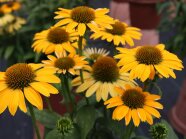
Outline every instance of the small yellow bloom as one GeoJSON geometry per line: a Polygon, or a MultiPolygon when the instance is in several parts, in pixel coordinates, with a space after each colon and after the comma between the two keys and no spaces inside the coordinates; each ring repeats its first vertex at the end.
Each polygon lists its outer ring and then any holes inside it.
{"type": "Polygon", "coordinates": [[[77,43],[78,37],[79,34],[76,32],[72,30],[71,32],[67,32],[65,28],[57,27],[50,27],[52,28],[43,31],[39,33],[36,33],[34,37],[34,42],[32,46],[33,49],[34,47],[34,51],[38,52],[42,52],[46,54],[48,54],[52,53],[56,51],[61,51],[61,52],[65,50],[71,53],[75,53],[75,49],[73,43],[77,43]]]}
{"type": "Polygon", "coordinates": [[[107,15],[106,15],[109,11],[108,9],[104,8],[95,9],[85,6],[78,6],[80,7],[76,7],[71,10],[60,8],[59,7],[59,11],[55,12],[58,15],[54,17],[56,18],[54,19],[60,19],[60,21],[54,26],[66,26],[67,30],[68,31],[72,30],[76,28],[80,35],[83,36],[85,33],[87,29],[87,27],[92,30],[96,29],[99,26],[103,26],[110,29],[113,27],[109,24],[113,24],[113,19],[107,15]]]}
{"type": "Polygon", "coordinates": [[[107,107],[108,108],[116,107],[114,111],[113,112],[112,119],[120,121],[120,120],[125,119],[125,124],[128,125],[132,119],[134,124],[136,127],[139,126],[141,120],[143,122],[147,122],[151,125],[153,124],[153,120],[152,116],[155,116],[156,118],[160,118],[161,116],[159,112],[155,109],[163,109],[163,106],[159,103],[155,101],[160,99],[160,96],[151,94],[148,92],[143,92],[141,88],[139,87],[132,88],[131,86],[127,85],[125,86],[126,90],[124,90],[120,88],[116,88],[116,92],[117,90],[120,95],[112,98],[108,100],[104,103],[107,107]]]}
{"type": "Polygon", "coordinates": [[[42,68],[42,64],[33,64],[17,63],[19,64],[15,64],[7,69],[6,72],[0,72],[0,87],[0,113],[4,112],[7,107],[8,107],[9,111],[10,111],[11,115],[15,115],[16,111],[17,111],[18,107],[24,112],[27,112],[27,110],[25,102],[25,97],[28,101],[28,102],[35,106],[40,110],[44,109],[43,108],[43,104],[42,99],[40,94],[45,95],[43,96],[49,97],[51,93],[52,94],[56,94],[59,92],[56,88],[49,84],[50,83],[60,83],[60,79],[53,74],[55,74],[55,70],[50,69],[46,68],[42,68]]]}
{"type": "Polygon", "coordinates": [[[159,44],[155,46],[140,46],[136,48],[132,49],[121,48],[117,48],[118,51],[119,49],[120,54],[119,54],[114,57],[120,59],[119,63],[118,61],[118,66],[122,66],[121,71],[122,72],[126,72],[130,71],[130,77],[131,79],[138,78],[143,82],[147,79],[150,78],[150,79],[154,79],[155,74],[168,78],[171,76],[171,77],[176,78],[176,76],[173,70],[182,70],[183,68],[182,61],[175,55],[165,50],[165,46],[163,44],[159,44]]]}
{"type": "Polygon", "coordinates": [[[56,70],[58,74],[59,73],[66,74],[68,72],[73,75],[77,74],[76,73],[76,70],[82,69],[82,68],[86,67],[88,63],[87,62],[86,60],[85,62],[85,57],[81,56],[81,57],[75,54],[70,53],[72,54],[67,55],[65,51],[63,53],[61,52],[55,52],[55,53],[57,57],[50,55],[47,56],[49,60],[44,60],[41,62],[45,64],[45,67],[48,67],[56,70]]]}
{"type": "Polygon", "coordinates": [[[81,83],[81,80],[80,76],[76,77],[72,82],[73,87],[74,86],[78,86],[77,90],[76,91],[77,93],[81,93],[85,91],[86,91],[86,97],[89,97],[96,93],[96,100],[99,101],[102,99],[104,100],[104,101],[108,99],[109,95],[113,96],[112,97],[119,95],[118,94],[114,89],[114,87],[118,86],[120,87],[124,87],[125,84],[130,84],[131,86],[135,86],[137,85],[134,81],[129,79],[129,74],[125,73],[120,73],[120,69],[117,67],[117,63],[116,62],[113,58],[106,56],[107,57],[102,57],[97,60],[89,71],[84,71],[83,74],[84,79],[84,83],[81,83]]]}
{"type": "Polygon", "coordinates": [[[113,28],[111,29],[102,28],[95,30],[93,34],[92,33],[91,38],[95,39],[100,38],[103,40],[107,40],[108,42],[112,42],[117,46],[121,44],[123,45],[128,44],[131,46],[134,46],[134,42],[133,39],[140,40],[142,35],[140,32],[140,29],[133,27],[129,27],[126,23],[118,21],[119,20],[115,20],[115,24],[112,25],[113,28]]]}
{"type": "Polygon", "coordinates": [[[95,48],[86,48],[84,51],[85,58],[86,57],[89,59],[94,61],[95,62],[98,58],[103,57],[109,55],[110,52],[106,50],[103,48],[98,48],[98,50],[95,46],[95,48]]]}
{"type": "Polygon", "coordinates": [[[20,2],[9,2],[5,4],[4,4],[0,7],[2,12],[5,14],[7,13],[11,13],[11,12],[19,10],[21,7],[21,6],[20,2]]]}
{"type": "Polygon", "coordinates": [[[9,22],[4,28],[4,31],[7,33],[14,34],[17,30],[21,29],[21,28],[25,23],[26,25],[26,20],[23,18],[15,16],[13,20],[11,21],[13,22],[9,22]]]}

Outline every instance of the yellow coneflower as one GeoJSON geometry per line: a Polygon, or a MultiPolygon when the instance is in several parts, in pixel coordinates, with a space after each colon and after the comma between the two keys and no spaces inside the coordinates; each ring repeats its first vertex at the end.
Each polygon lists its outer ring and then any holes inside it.
{"type": "Polygon", "coordinates": [[[18,29],[22,29],[21,28],[25,23],[26,25],[26,20],[24,18],[18,17],[14,17],[13,21],[8,23],[4,28],[5,32],[8,33],[15,33],[15,31],[20,30],[18,29]]]}
{"type": "Polygon", "coordinates": [[[106,50],[103,48],[98,48],[94,47],[96,48],[86,48],[84,51],[85,58],[86,57],[89,59],[94,61],[95,62],[98,58],[103,57],[109,55],[110,52],[106,50]]]}
{"type": "Polygon", "coordinates": [[[6,3],[1,6],[1,11],[6,14],[7,13],[11,13],[11,12],[19,10],[21,7],[21,6],[20,2],[15,2],[17,1],[13,2],[10,2],[6,3]]]}
{"type": "Polygon", "coordinates": [[[113,40],[114,45],[118,46],[119,44],[126,45],[124,44],[129,44],[130,46],[134,46],[134,42],[133,39],[139,40],[141,39],[141,35],[143,35],[139,32],[140,30],[140,29],[133,27],[128,26],[126,23],[122,22],[116,20],[114,24],[111,26],[114,28],[110,29],[102,28],[95,30],[93,34],[92,33],[91,38],[95,39],[100,38],[103,40],[107,40],[108,42],[112,42],[113,40]]]}
{"type": "Polygon", "coordinates": [[[34,51],[38,52],[42,52],[46,54],[49,54],[56,51],[61,51],[65,50],[71,53],[75,53],[75,46],[71,44],[73,41],[77,41],[78,37],[78,33],[74,31],[68,32],[67,32],[65,28],[57,27],[50,27],[52,28],[43,31],[39,33],[36,33],[34,38],[34,42],[32,46],[33,49],[34,47],[34,51]]]}
{"type": "Polygon", "coordinates": [[[86,97],[89,97],[95,93],[96,93],[96,100],[99,101],[102,99],[107,101],[109,94],[113,97],[118,95],[118,94],[114,89],[114,87],[118,86],[120,87],[124,87],[125,84],[129,84],[133,86],[137,85],[136,84],[134,81],[129,79],[129,74],[125,73],[120,73],[120,71],[115,60],[113,58],[106,56],[107,57],[102,57],[97,60],[93,65],[91,70],[88,72],[84,71],[83,74],[84,79],[84,83],[81,83],[81,79],[80,76],[76,77],[72,82],[73,87],[74,86],[78,86],[77,90],[75,91],[78,93],[82,93],[80,92],[86,91],[86,97]]]}
{"type": "Polygon", "coordinates": [[[27,112],[27,110],[25,102],[25,97],[28,101],[28,102],[35,106],[40,110],[44,109],[43,108],[43,104],[42,99],[40,95],[41,94],[49,98],[50,94],[56,94],[59,92],[56,88],[49,84],[50,83],[60,83],[60,79],[54,75],[55,71],[55,70],[50,69],[46,68],[42,68],[42,64],[33,64],[17,63],[19,64],[15,64],[7,69],[6,72],[0,72],[0,105],[1,103],[0,109],[0,113],[4,112],[7,107],[12,115],[15,115],[16,111],[17,111],[18,107],[24,112],[27,112]]]}
{"type": "Polygon", "coordinates": [[[115,89],[119,92],[120,95],[116,97],[114,97],[108,100],[104,103],[107,107],[108,108],[116,107],[114,111],[113,112],[112,119],[120,121],[121,120],[125,118],[125,124],[128,125],[132,119],[135,126],[139,126],[141,120],[143,122],[147,122],[151,125],[153,124],[153,120],[152,116],[155,116],[156,118],[160,118],[161,116],[159,112],[155,109],[163,109],[163,106],[159,103],[155,101],[160,99],[160,96],[151,94],[148,92],[143,92],[141,88],[139,87],[137,87],[133,88],[128,85],[124,88],[126,88],[126,90],[119,88],[115,89]]]}
{"type": "Polygon", "coordinates": [[[75,28],[77,28],[78,31],[81,36],[83,36],[85,33],[87,27],[92,30],[93,30],[99,26],[103,26],[110,29],[113,27],[109,24],[112,24],[113,23],[113,19],[107,15],[106,15],[109,11],[108,9],[104,8],[105,9],[100,8],[95,10],[95,9],[85,6],[81,6],[74,8],[71,10],[60,8],[59,7],[59,11],[55,12],[58,15],[54,18],[57,19],[62,19],[54,26],[66,26],[67,30],[72,30],[75,28]]]}
{"type": "Polygon", "coordinates": [[[2,28],[6,26],[7,24],[12,22],[15,18],[12,14],[4,14],[1,16],[0,14],[0,27],[2,27],[2,28]]]}
{"type": "Polygon", "coordinates": [[[130,71],[130,77],[131,79],[138,78],[142,81],[144,82],[146,79],[151,78],[149,79],[154,79],[155,74],[157,74],[167,78],[171,77],[176,78],[174,71],[173,73],[174,68],[176,70],[182,70],[183,68],[182,61],[175,55],[169,52],[164,49],[166,47],[162,44],[159,44],[155,46],[140,46],[136,48],[132,49],[121,48],[117,48],[121,54],[115,56],[115,58],[119,58],[121,60],[118,62],[118,66],[122,66],[121,70],[122,72],[126,72],[130,71]]]}
{"type": "Polygon", "coordinates": [[[88,64],[86,60],[85,62],[85,57],[81,56],[81,57],[77,55],[72,53],[68,55],[67,55],[65,51],[61,52],[55,52],[55,53],[57,57],[50,55],[47,56],[49,60],[44,60],[41,62],[45,64],[45,67],[49,67],[56,70],[58,74],[59,73],[66,74],[68,72],[73,75],[77,74],[76,73],[76,69],[77,70],[81,69],[88,64]]]}

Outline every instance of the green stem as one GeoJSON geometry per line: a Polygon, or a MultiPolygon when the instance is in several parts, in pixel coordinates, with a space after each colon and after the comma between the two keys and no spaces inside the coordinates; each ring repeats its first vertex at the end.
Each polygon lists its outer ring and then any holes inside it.
{"type": "Polygon", "coordinates": [[[68,96],[70,100],[72,105],[72,108],[74,111],[75,103],[72,98],[70,89],[68,80],[67,76],[64,75],[64,81],[67,93],[68,96]]]}
{"type": "Polygon", "coordinates": [[[45,98],[47,105],[48,109],[52,112],[53,111],[49,98],[45,97],[45,98]]]}
{"type": "Polygon", "coordinates": [[[36,120],[34,112],[33,107],[29,102],[28,105],[28,106],[32,120],[33,125],[36,132],[37,138],[37,139],[41,139],[41,138],[38,127],[37,128],[36,120]]]}
{"type": "Polygon", "coordinates": [[[124,133],[123,139],[130,139],[131,136],[133,131],[135,128],[134,124],[133,124],[131,121],[127,127],[126,125],[125,135],[124,133]]]}
{"type": "Polygon", "coordinates": [[[65,86],[64,81],[63,75],[60,75],[61,83],[61,90],[63,91],[60,91],[62,96],[64,97],[65,101],[64,100],[66,107],[67,110],[70,114],[70,108],[67,101],[67,97],[66,94],[67,94],[65,86]]]}
{"type": "Polygon", "coordinates": [[[79,56],[82,56],[82,52],[83,44],[83,39],[84,37],[83,36],[79,36],[78,46],[79,56]]]}
{"type": "MultiPolygon", "coordinates": [[[[83,36],[79,36],[78,46],[79,56],[82,56],[83,52],[82,53],[83,43],[83,39],[84,37],[83,36]]],[[[83,72],[81,68],[80,70],[80,74],[81,82],[84,83],[83,72]]],[[[89,101],[87,97],[85,97],[87,105],[89,105],[89,101]]]]}

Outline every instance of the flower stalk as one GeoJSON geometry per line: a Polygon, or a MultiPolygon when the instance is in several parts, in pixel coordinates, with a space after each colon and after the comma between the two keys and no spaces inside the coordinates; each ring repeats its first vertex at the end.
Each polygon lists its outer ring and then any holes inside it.
{"type": "Polygon", "coordinates": [[[41,139],[40,133],[38,127],[36,123],[36,120],[34,112],[33,107],[29,102],[28,105],[28,106],[30,113],[33,125],[37,136],[37,139],[41,139]]]}

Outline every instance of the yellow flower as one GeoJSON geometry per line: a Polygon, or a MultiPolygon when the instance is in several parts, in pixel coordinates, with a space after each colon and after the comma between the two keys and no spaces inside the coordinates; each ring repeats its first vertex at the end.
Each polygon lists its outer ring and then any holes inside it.
{"type": "Polygon", "coordinates": [[[86,48],[84,51],[84,55],[89,59],[94,61],[95,62],[98,58],[103,57],[109,55],[110,52],[106,50],[103,48],[98,48],[98,50],[95,46],[95,48],[86,48]]]}
{"type": "Polygon", "coordinates": [[[83,69],[81,68],[86,67],[87,61],[83,60],[86,58],[82,56],[81,57],[77,55],[72,53],[68,55],[67,55],[65,51],[63,53],[61,52],[55,52],[55,53],[57,57],[50,55],[47,56],[49,60],[44,60],[41,62],[45,64],[45,67],[49,67],[56,70],[58,74],[59,73],[66,74],[66,72],[68,72],[73,75],[77,74],[76,73],[76,70],[83,69]]]}
{"type": "Polygon", "coordinates": [[[130,77],[131,79],[138,78],[142,81],[144,82],[146,79],[151,78],[149,79],[154,79],[155,74],[168,78],[171,76],[171,77],[176,78],[174,71],[173,73],[174,68],[176,70],[182,70],[183,67],[182,62],[177,56],[169,52],[164,49],[166,47],[162,44],[159,44],[155,46],[140,46],[136,48],[132,49],[121,48],[117,48],[121,54],[115,56],[115,58],[119,58],[121,60],[118,62],[118,66],[122,66],[121,71],[122,72],[126,72],[130,71],[130,77]]]}
{"type": "Polygon", "coordinates": [[[4,29],[6,33],[10,33],[14,34],[15,32],[15,31],[19,30],[22,26],[22,25],[26,24],[26,20],[24,18],[18,17],[14,17],[14,20],[13,21],[8,23],[4,28],[4,29]]]}
{"type": "Polygon", "coordinates": [[[148,92],[143,92],[141,88],[139,87],[137,87],[133,88],[128,85],[126,87],[126,90],[124,90],[120,88],[116,88],[116,89],[120,94],[120,96],[114,97],[108,100],[104,103],[107,107],[108,108],[116,107],[112,115],[112,119],[120,121],[121,120],[125,118],[125,124],[128,125],[132,119],[135,126],[139,126],[141,120],[143,122],[147,122],[151,125],[153,124],[153,120],[152,116],[156,116],[154,117],[159,118],[161,117],[159,112],[155,109],[163,109],[163,106],[159,103],[155,101],[160,99],[160,96],[151,94],[148,92]]]}
{"type": "Polygon", "coordinates": [[[105,9],[100,8],[95,10],[86,6],[81,6],[74,8],[72,10],[62,9],[64,8],[59,8],[59,11],[55,12],[58,15],[54,17],[56,18],[54,19],[62,19],[54,26],[63,26],[65,25],[67,29],[67,31],[69,31],[75,28],[77,28],[78,31],[81,36],[83,36],[85,33],[87,27],[92,30],[93,30],[99,26],[103,26],[110,29],[113,27],[109,24],[112,24],[113,23],[113,19],[107,15],[106,15],[109,11],[108,9],[104,8],[105,9]]]}
{"type": "Polygon", "coordinates": [[[112,97],[119,95],[118,94],[114,89],[114,87],[118,86],[120,87],[124,87],[125,84],[129,84],[133,86],[137,85],[136,84],[134,81],[129,79],[129,75],[127,73],[123,73],[121,74],[118,67],[116,62],[113,58],[109,57],[101,57],[93,64],[92,69],[88,72],[83,71],[84,83],[81,83],[81,79],[80,76],[76,77],[72,82],[72,85],[75,86],[79,86],[76,91],[78,93],[82,93],[80,92],[86,91],[86,97],[89,97],[95,93],[96,93],[96,100],[99,101],[102,99],[107,101],[109,93],[112,97]]]}
{"type": "Polygon", "coordinates": [[[6,14],[7,13],[11,13],[11,12],[19,10],[21,7],[21,6],[20,2],[9,2],[7,3],[2,5],[1,7],[1,11],[6,14]]]}
{"type": "Polygon", "coordinates": [[[4,112],[7,107],[12,115],[15,115],[16,111],[17,111],[18,107],[24,112],[28,112],[25,103],[25,97],[28,101],[28,102],[35,106],[40,110],[44,109],[43,108],[43,104],[42,99],[40,94],[45,95],[43,96],[49,97],[51,93],[52,94],[57,94],[58,90],[48,83],[60,83],[60,79],[54,75],[55,71],[55,70],[50,69],[46,68],[42,68],[42,64],[33,64],[17,63],[19,64],[15,64],[7,69],[6,72],[0,72],[0,105],[0,113],[4,112]]]}
{"type": "Polygon", "coordinates": [[[15,18],[12,14],[3,14],[3,16],[0,16],[0,27],[2,28],[6,26],[7,24],[12,22],[15,18]]]}
{"type": "Polygon", "coordinates": [[[72,44],[73,41],[77,41],[78,37],[78,33],[74,31],[68,32],[63,28],[59,27],[51,27],[50,29],[42,31],[43,32],[37,33],[36,33],[34,38],[34,42],[32,46],[33,49],[34,47],[34,51],[38,52],[42,52],[46,54],[49,54],[56,51],[61,51],[65,50],[71,53],[75,53],[75,49],[73,45],[72,44]]]}
{"type": "Polygon", "coordinates": [[[91,38],[95,39],[100,38],[103,40],[107,40],[108,42],[112,42],[113,40],[114,45],[118,46],[120,44],[125,45],[126,43],[130,45],[130,46],[134,46],[133,38],[134,39],[139,40],[141,39],[141,35],[143,35],[139,32],[140,30],[140,29],[133,27],[129,27],[126,23],[122,22],[116,20],[115,22],[116,23],[111,26],[114,28],[110,29],[102,28],[95,30],[93,34],[92,33],[91,38]]]}

